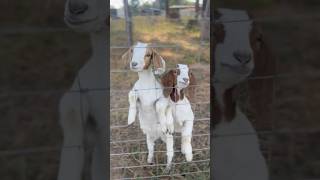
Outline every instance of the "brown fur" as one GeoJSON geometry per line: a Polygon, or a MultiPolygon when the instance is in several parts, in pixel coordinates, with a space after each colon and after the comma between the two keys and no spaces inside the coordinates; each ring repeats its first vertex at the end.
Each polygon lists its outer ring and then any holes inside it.
{"type": "MultiPolygon", "coordinates": [[[[161,82],[164,88],[163,93],[165,97],[166,97],[170,96],[171,100],[175,102],[176,102],[180,99],[181,100],[184,98],[185,94],[185,89],[181,89],[180,92],[180,96],[175,87],[177,84],[177,83],[176,79],[178,74],[178,70],[177,69],[173,69],[164,74],[161,78],[161,82]]],[[[188,87],[187,88],[187,96],[191,101],[194,97],[196,81],[195,77],[192,72],[191,73],[189,69],[189,78],[190,82],[188,87]]]]}
{"type": "Polygon", "coordinates": [[[154,69],[164,68],[163,67],[164,65],[163,64],[161,59],[162,59],[160,55],[156,51],[154,48],[148,47],[146,54],[144,58],[145,64],[144,69],[148,69],[152,63],[154,69]]]}
{"type": "MultiPolygon", "coordinates": [[[[257,128],[263,129],[270,128],[271,112],[272,97],[273,87],[273,79],[260,79],[256,80],[248,80],[249,102],[250,108],[255,119],[260,119],[255,124],[257,128]]],[[[275,71],[275,62],[272,57],[271,52],[262,33],[257,24],[253,23],[252,25],[252,29],[250,33],[250,40],[251,46],[254,52],[255,68],[251,76],[252,77],[271,75],[274,75],[275,71]]],[[[219,104],[215,100],[215,90],[213,86],[213,92],[211,97],[213,101],[213,109],[214,125],[218,124],[222,120],[222,115],[229,121],[233,119],[235,114],[235,102],[232,91],[234,91],[234,87],[228,90],[224,93],[223,98],[225,104],[225,108],[226,109],[222,110],[219,104]]],[[[219,23],[215,23],[212,28],[213,29],[212,34],[214,38],[212,46],[213,46],[211,54],[215,55],[215,48],[218,43],[223,43],[225,35],[223,24],[219,23]]],[[[215,60],[213,55],[213,62],[212,72],[214,75],[214,62],[215,60]]]]}

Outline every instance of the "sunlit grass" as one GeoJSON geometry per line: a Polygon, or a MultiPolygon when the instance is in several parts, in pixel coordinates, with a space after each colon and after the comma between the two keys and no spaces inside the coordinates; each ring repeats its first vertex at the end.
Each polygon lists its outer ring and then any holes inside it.
{"type": "MultiPolygon", "coordinates": [[[[178,48],[159,48],[157,49],[161,54],[168,62],[169,66],[178,62],[184,62],[190,64],[196,63],[200,60],[205,63],[209,63],[209,49],[200,48],[200,31],[199,27],[187,28],[186,29],[189,18],[183,18],[182,20],[178,21],[167,20],[165,17],[157,17],[135,16],[133,19],[133,39],[134,43],[138,41],[160,45],[174,45],[178,48]],[[202,57],[199,59],[197,58],[202,57]]],[[[111,27],[110,31],[111,45],[112,46],[120,45],[125,46],[127,45],[127,34],[125,30],[125,19],[119,19],[117,20],[111,20],[111,27]]],[[[118,51],[124,52],[123,49],[118,51]]]]}

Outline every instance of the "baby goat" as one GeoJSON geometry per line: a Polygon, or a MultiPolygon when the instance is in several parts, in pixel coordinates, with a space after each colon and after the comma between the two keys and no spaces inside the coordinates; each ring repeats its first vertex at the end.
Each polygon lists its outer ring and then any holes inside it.
{"type": "MultiPolygon", "coordinates": [[[[193,73],[189,69],[187,65],[182,64],[178,64],[177,68],[169,71],[161,77],[161,82],[164,87],[163,93],[165,97],[158,100],[158,103],[164,103],[168,100],[168,104],[172,110],[174,121],[174,128],[175,132],[181,132],[182,139],[181,142],[181,152],[185,155],[187,162],[192,161],[192,148],[191,143],[194,115],[190,103],[188,99],[185,95],[185,91],[188,86],[188,93],[193,99],[195,80],[193,73]]],[[[163,110],[162,112],[158,112],[160,119],[166,118],[167,116],[163,110]]],[[[165,120],[159,120],[162,121],[167,121],[165,120]]]]}

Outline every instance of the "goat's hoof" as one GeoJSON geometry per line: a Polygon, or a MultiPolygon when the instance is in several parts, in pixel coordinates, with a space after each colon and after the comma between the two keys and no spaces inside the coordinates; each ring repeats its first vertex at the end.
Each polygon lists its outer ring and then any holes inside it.
{"type": "Polygon", "coordinates": [[[154,161],[153,163],[153,158],[149,158],[148,157],[147,162],[149,165],[153,165],[154,161]]]}
{"type": "Polygon", "coordinates": [[[193,154],[191,153],[187,153],[186,155],[185,153],[186,160],[187,162],[191,162],[193,158],[193,154]]]}
{"type": "Polygon", "coordinates": [[[175,125],[171,124],[167,126],[168,130],[168,132],[171,136],[174,132],[174,126],[175,125]]]}
{"type": "Polygon", "coordinates": [[[171,170],[172,166],[172,164],[168,164],[165,169],[164,172],[165,174],[169,174],[171,170]]]}

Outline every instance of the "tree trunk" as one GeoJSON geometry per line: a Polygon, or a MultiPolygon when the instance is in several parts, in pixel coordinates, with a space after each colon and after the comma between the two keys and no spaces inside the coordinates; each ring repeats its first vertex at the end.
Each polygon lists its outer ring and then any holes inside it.
{"type": "Polygon", "coordinates": [[[199,0],[196,0],[195,5],[195,19],[198,20],[199,14],[199,0]]]}
{"type": "Polygon", "coordinates": [[[206,5],[205,6],[205,11],[204,11],[201,23],[201,38],[202,42],[204,40],[209,40],[210,38],[210,1],[207,1],[206,5]]]}
{"type": "Polygon", "coordinates": [[[203,19],[204,15],[204,12],[206,8],[207,0],[203,0],[202,8],[201,12],[201,16],[203,19]]]}
{"type": "Polygon", "coordinates": [[[127,38],[128,46],[131,46],[133,44],[132,35],[132,21],[131,14],[129,10],[128,4],[128,0],[123,0],[124,8],[125,18],[126,22],[126,26],[127,38]]]}
{"type": "Polygon", "coordinates": [[[169,18],[170,16],[169,4],[169,0],[164,0],[165,2],[165,6],[166,18],[169,18]]]}

